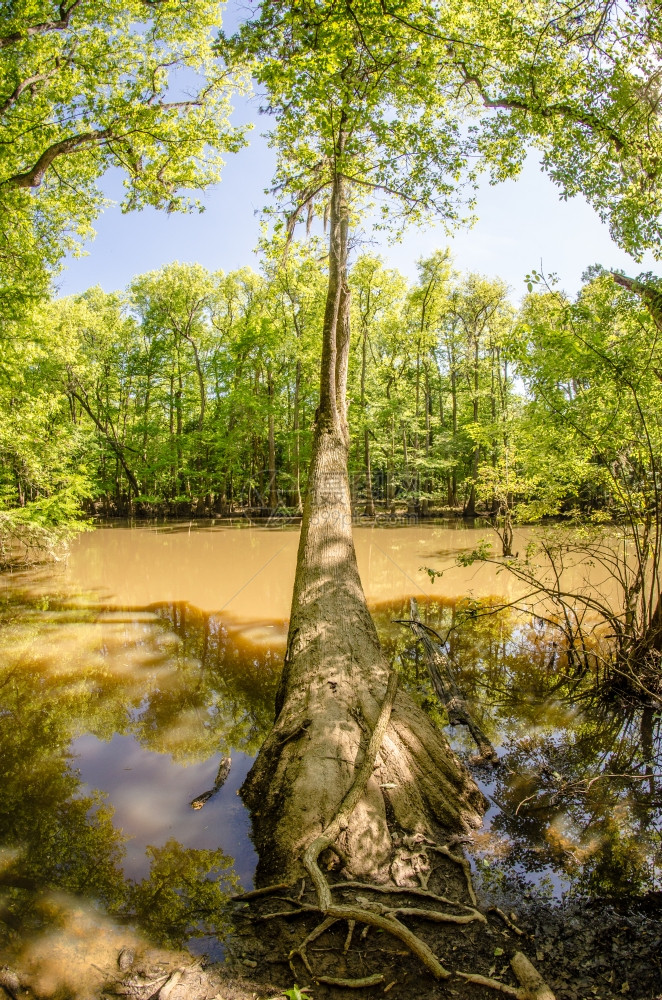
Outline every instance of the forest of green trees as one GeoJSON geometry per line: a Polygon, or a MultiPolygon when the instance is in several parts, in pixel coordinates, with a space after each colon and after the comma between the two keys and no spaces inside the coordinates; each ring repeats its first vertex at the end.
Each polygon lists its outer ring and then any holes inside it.
{"type": "MultiPolygon", "coordinates": [[[[357,219],[367,196],[381,192],[392,201],[381,208],[388,223],[442,217],[450,229],[461,220],[461,202],[482,169],[495,181],[516,174],[528,143],[540,146],[546,168],[566,197],[580,190],[610,227],[617,244],[635,254],[659,246],[655,77],[644,87],[660,28],[645,2],[626,10],[587,0],[571,11],[548,3],[501,5],[497,22],[461,5],[412,2],[396,13],[379,4],[263,6],[234,38],[221,32],[222,5],[204,3],[32,2],[4,6],[0,26],[0,414],[0,536],[31,526],[62,531],[82,514],[206,516],[248,511],[300,513],[311,451],[330,272],[326,238],[291,243],[297,221],[329,218],[330,167],[357,219]],[[99,182],[110,167],[122,171],[126,192],[122,210],[196,208],[195,194],[218,181],[223,158],[246,143],[247,127],[230,124],[231,96],[246,90],[250,75],[271,95],[279,157],[274,188],[288,225],[264,238],[259,272],[210,273],[197,264],[171,264],[110,295],[97,288],[70,299],[54,299],[51,283],[66,253],[74,250],[105,203],[99,182]],[[363,52],[351,84],[339,69],[344,44],[363,52]],[[352,151],[325,150],[345,135],[352,151]]],[[[564,512],[613,517],[657,502],[659,445],[656,281],[620,282],[593,266],[575,303],[533,271],[529,297],[518,310],[498,277],[456,273],[446,251],[420,260],[413,285],[358,248],[349,273],[352,336],[348,386],[352,501],[357,514],[447,511],[526,521],[564,512]]]]}
{"type": "MultiPolygon", "coordinates": [[[[188,517],[302,515],[301,574],[326,550],[319,538],[303,558],[309,530],[327,515],[346,520],[451,514],[486,518],[499,534],[501,556],[512,559],[514,525],[558,518],[594,532],[582,549],[618,581],[624,606],[609,626],[629,637],[628,659],[662,645],[659,571],[662,554],[660,283],[651,273],[631,278],[590,263],[575,300],[535,269],[527,276],[528,296],[518,306],[499,277],[457,273],[448,250],[418,260],[416,281],[409,282],[367,249],[371,231],[440,219],[449,233],[464,221],[481,174],[494,184],[517,175],[531,147],[565,199],[581,193],[636,263],[646,251],[660,257],[660,21],[655,5],[584,0],[575,6],[548,0],[504,0],[498,5],[409,0],[392,9],[384,0],[301,0],[257,5],[252,13],[230,4],[235,33],[222,28],[223,5],[196,0],[10,1],[0,16],[0,560],[47,554],[91,516],[188,517]],[[224,158],[246,145],[251,125],[231,122],[232,101],[254,86],[264,104],[277,161],[263,226],[258,269],[213,274],[197,263],[174,263],[134,278],[127,289],[57,298],[53,284],[67,254],[76,253],[106,203],[102,180],[111,168],[124,179],[122,210],[198,210],[197,194],[218,183],[224,158]],[[618,541],[600,550],[600,525],[613,525],[618,541]]],[[[510,566],[535,587],[530,567],[510,566]]],[[[345,525],[342,544],[351,553],[351,533],[345,525]]],[[[558,544],[544,555],[557,566],[558,544]]]]}
{"type": "MultiPolygon", "coordinates": [[[[6,325],[0,419],[2,509],[34,513],[57,523],[80,510],[110,515],[222,516],[243,510],[299,513],[305,485],[318,388],[316,371],[326,279],[318,245],[292,246],[285,260],[270,246],[259,274],[248,268],[226,274],[179,262],[136,278],[125,292],[109,294],[96,287],[81,295],[40,303],[6,325]]],[[[522,522],[560,513],[618,518],[636,493],[644,509],[655,490],[662,448],[659,425],[662,362],[656,324],[639,296],[617,285],[610,274],[594,273],[574,303],[550,286],[534,290],[517,311],[502,281],[454,271],[449,254],[441,251],[418,263],[418,281],[410,285],[376,256],[360,255],[351,273],[353,339],[349,373],[350,466],[356,514],[449,511],[496,516],[508,509],[522,522]]]]}

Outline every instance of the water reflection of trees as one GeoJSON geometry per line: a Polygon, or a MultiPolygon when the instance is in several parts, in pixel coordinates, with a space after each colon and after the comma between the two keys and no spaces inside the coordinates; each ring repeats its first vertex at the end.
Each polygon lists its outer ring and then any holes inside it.
{"type": "Polygon", "coordinates": [[[178,605],[158,610],[158,615],[104,613],[99,607],[69,609],[41,604],[4,603],[0,614],[0,947],[14,949],[61,917],[61,909],[53,905],[53,891],[87,898],[122,922],[137,926],[155,942],[178,947],[193,935],[223,935],[228,923],[223,904],[237,883],[232,860],[220,850],[192,850],[174,840],[150,850],[150,873],[139,883],[126,878],[122,869],[126,838],[113,824],[113,809],[101,792],[84,788],[69,749],[73,740],[86,731],[107,742],[115,733],[134,736],[145,749],[170,753],[175,760],[200,761],[237,748],[249,753],[258,745],[271,720],[278,659],[269,649],[245,655],[218,620],[178,605]]]}
{"type": "MultiPolygon", "coordinates": [[[[150,850],[150,874],[134,883],[121,871],[126,836],[113,825],[112,807],[101,793],[84,788],[68,749],[74,739],[86,731],[107,742],[116,734],[133,736],[144,749],[169,754],[180,763],[193,763],[238,750],[253,753],[270,727],[281,653],[278,643],[252,644],[221,618],[178,604],[120,612],[95,606],[73,608],[44,601],[3,605],[0,618],[0,946],[40,933],[53,920],[52,889],[91,899],[116,918],[141,928],[151,940],[178,947],[192,935],[223,935],[228,924],[223,904],[234,879],[231,860],[222,851],[189,849],[174,840],[150,850]]],[[[660,862],[661,763],[659,759],[659,720],[651,711],[620,715],[591,700],[590,677],[578,681],[544,629],[516,621],[506,613],[488,616],[477,602],[446,603],[440,600],[420,604],[421,618],[446,637],[449,662],[483,729],[500,749],[501,763],[492,775],[484,774],[484,788],[498,806],[476,844],[485,890],[519,890],[549,874],[580,895],[641,894],[656,887],[656,862],[660,862]]],[[[444,724],[421,654],[408,630],[389,622],[409,615],[407,603],[379,608],[377,617],[388,650],[415,696],[444,724]]],[[[475,749],[459,727],[454,742],[468,758],[475,749]]]]}
{"type": "Polygon", "coordinates": [[[239,631],[231,631],[219,616],[202,612],[185,604],[177,603],[155,607],[161,621],[169,626],[180,642],[172,662],[177,666],[169,684],[154,691],[143,706],[137,721],[136,735],[149,748],[171,753],[174,759],[204,760],[219,752],[227,756],[235,749],[250,754],[256,753],[272,723],[275,692],[282,661],[280,650],[275,651],[268,645],[256,646],[243,641],[239,631]]]}
{"type": "MultiPolygon", "coordinates": [[[[580,895],[603,896],[643,894],[659,887],[659,866],[661,861],[662,771],[659,718],[649,709],[625,713],[607,707],[595,696],[590,677],[577,678],[562,651],[539,623],[525,624],[505,612],[485,615],[486,607],[470,600],[452,604],[438,599],[421,605],[421,617],[447,640],[444,652],[483,729],[500,749],[500,763],[493,773],[480,776],[495,809],[490,810],[489,828],[476,837],[484,885],[492,890],[529,886],[546,874],[548,883],[580,895]]],[[[408,606],[401,604],[381,608],[380,619],[391,654],[421,701],[443,716],[428,679],[422,655],[408,631],[388,624],[391,619],[408,618],[408,606]]],[[[457,732],[456,746],[468,756],[473,748],[465,732],[457,732]]]]}

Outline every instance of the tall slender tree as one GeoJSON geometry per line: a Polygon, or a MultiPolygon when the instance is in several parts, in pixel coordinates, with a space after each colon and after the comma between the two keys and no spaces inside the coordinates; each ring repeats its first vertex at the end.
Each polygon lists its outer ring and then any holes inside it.
{"type": "MultiPolygon", "coordinates": [[[[273,139],[279,154],[276,187],[286,211],[289,234],[299,220],[322,214],[329,224],[328,282],[323,327],[320,384],[285,663],[277,701],[278,717],[243,790],[254,811],[255,831],[264,867],[291,872],[305,847],[332,817],[349,785],[363,733],[357,717],[376,723],[389,669],[364,599],[352,538],[352,515],[347,467],[349,444],[346,395],[350,333],[349,244],[353,219],[369,197],[384,195],[407,221],[435,211],[450,225],[460,218],[460,181],[471,176],[467,166],[473,138],[464,126],[467,104],[455,101],[459,71],[445,56],[449,39],[437,31],[427,35],[410,30],[409,17],[425,13],[426,5],[412,1],[399,5],[397,16],[388,15],[377,0],[340,4],[328,0],[296,0],[287,4],[267,2],[225,50],[241,58],[254,57],[254,69],[275,119],[273,139]],[[283,736],[307,718],[305,755],[296,740],[283,736]]],[[[382,746],[384,792],[371,777],[345,836],[345,849],[352,871],[370,872],[387,863],[392,842],[386,819],[386,797],[401,828],[429,828],[437,820],[457,829],[477,821],[478,792],[436,731],[408,698],[399,694],[394,708],[394,724],[382,746]]]]}

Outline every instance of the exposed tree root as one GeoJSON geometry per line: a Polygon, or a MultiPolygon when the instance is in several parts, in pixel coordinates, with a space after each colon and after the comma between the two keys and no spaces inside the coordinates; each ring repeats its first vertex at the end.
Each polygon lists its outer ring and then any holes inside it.
{"type": "Polygon", "coordinates": [[[333,844],[340,832],[348,826],[351,815],[363,794],[368,780],[372,773],[381,744],[389,722],[398,686],[398,675],[394,672],[390,673],[385,696],[362,762],[358,768],[352,784],[343,799],[335,815],[322,833],[305,850],[302,861],[313,882],[321,909],[326,913],[332,905],[330,888],[317,863],[320,853],[333,844]]]}
{"type": "Polygon", "coordinates": [[[385,978],[383,974],[379,973],[374,975],[366,977],[353,979],[348,979],[319,976],[316,977],[316,982],[332,986],[348,988],[363,988],[378,985],[383,982],[385,978]]]}
{"type": "Polygon", "coordinates": [[[281,911],[277,911],[253,915],[249,916],[244,914],[245,918],[253,922],[263,922],[279,918],[290,918],[300,916],[307,913],[320,913],[319,906],[305,903],[297,899],[290,897],[274,897],[280,900],[290,903],[295,909],[281,911]]]}
{"type": "Polygon", "coordinates": [[[340,919],[357,922],[361,922],[387,932],[402,941],[409,949],[428,969],[438,979],[448,979],[452,974],[444,968],[428,946],[404,925],[394,918],[371,912],[358,907],[332,907],[328,915],[306,938],[299,946],[291,951],[288,960],[292,971],[296,976],[296,971],[291,959],[298,955],[309,973],[317,979],[308,961],[306,950],[308,945],[318,938],[340,919]]]}
{"type": "Polygon", "coordinates": [[[390,916],[405,916],[416,917],[429,920],[433,922],[448,923],[453,923],[462,925],[477,921],[487,923],[485,916],[477,910],[474,910],[470,913],[459,915],[451,914],[440,911],[421,908],[403,907],[397,907],[399,908],[385,909],[385,915],[390,916]]]}
{"type": "Polygon", "coordinates": [[[511,960],[511,967],[524,991],[523,1000],[555,1000],[554,995],[527,957],[520,951],[516,951],[511,960]]]}
{"type": "MultiPolygon", "coordinates": [[[[342,883],[336,883],[331,886],[332,890],[358,889],[387,894],[402,894],[424,898],[439,903],[459,907],[477,913],[474,908],[460,902],[424,889],[415,887],[394,886],[389,884],[385,885],[349,881],[342,883]]],[[[484,921],[484,915],[480,915],[484,921]]]]}
{"type": "Polygon", "coordinates": [[[447,979],[453,974],[445,969],[428,946],[420,938],[401,923],[397,919],[368,911],[358,907],[331,906],[328,911],[328,915],[365,923],[387,932],[407,945],[410,950],[428,969],[438,979],[447,979]]]}
{"type": "Polygon", "coordinates": [[[525,955],[518,950],[513,956],[510,963],[514,973],[520,984],[519,988],[509,986],[498,981],[481,975],[458,972],[457,974],[469,982],[484,986],[506,994],[520,1000],[556,1000],[553,993],[525,955]]]}
{"type": "Polygon", "coordinates": [[[292,888],[291,883],[278,883],[273,885],[268,886],[248,891],[247,892],[231,896],[230,901],[237,902],[249,901],[275,893],[284,891],[292,888]]]}
{"type": "Polygon", "coordinates": [[[353,919],[348,922],[348,929],[347,934],[343,948],[343,954],[347,955],[348,952],[351,945],[354,930],[356,922],[353,919]]]}
{"type": "MultiPolygon", "coordinates": [[[[329,884],[318,862],[323,852],[330,849],[343,860],[335,841],[348,826],[375,767],[377,757],[389,723],[397,689],[397,675],[391,672],[381,707],[362,759],[356,768],[352,782],[335,813],[322,832],[309,843],[302,855],[303,865],[312,882],[317,900],[315,905],[303,900],[304,883],[298,897],[278,894],[292,888],[291,884],[280,883],[233,897],[239,903],[267,897],[285,902],[293,908],[258,915],[248,918],[255,921],[287,919],[319,912],[321,920],[296,948],[290,951],[288,959],[293,975],[298,975],[294,960],[299,959],[315,982],[342,988],[363,988],[385,982],[383,973],[357,978],[340,978],[318,975],[313,970],[308,953],[308,947],[340,921],[347,921],[347,932],[342,951],[346,955],[350,948],[356,924],[363,924],[362,941],[371,926],[396,938],[439,980],[448,979],[451,975],[424,941],[400,921],[399,917],[460,925],[487,922],[484,914],[478,910],[468,861],[445,846],[434,845],[420,834],[415,835],[423,851],[431,850],[444,856],[462,869],[472,906],[422,888],[349,881],[329,884]],[[378,903],[362,906],[333,903],[333,893],[354,890],[422,898],[432,904],[454,907],[464,912],[455,913],[433,908],[398,906],[378,903]]],[[[552,993],[527,959],[519,951],[510,963],[521,986],[513,987],[474,973],[457,973],[467,981],[502,992],[519,1000],[553,1000],[552,993]]],[[[500,910],[499,915],[512,930],[516,927],[500,910]]]]}
{"type": "MultiPolygon", "coordinates": [[[[391,914],[385,915],[355,906],[333,905],[331,888],[318,865],[319,856],[326,849],[333,846],[335,840],[342,830],[346,828],[352,814],[363,794],[368,780],[372,773],[381,744],[388,725],[398,686],[398,675],[393,671],[389,676],[385,696],[362,761],[357,770],[353,781],[332,819],[323,831],[304,851],[303,863],[312,880],[318,900],[318,910],[325,915],[324,920],[312,931],[301,945],[290,953],[290,965],[294,956],[298,954],[309,972],[313,974],[306,957],[306,947],[339,919],[344,919],[351,923],[361,922],[387,932],[401,940],[422,962],[437,979],[449,978],[451,973],[446,970],[426,944],[391,914]]],[[[302,911],[311,908],[298,904],[302,911]]]]}
{"type": "Polygon", "coordinates": [[[485,986],[508,995],[522,1000],[522,993],[521,989],[478,974],[459,972],[455,973],[460,976],[466,981],[479,985],[485,986]]]}

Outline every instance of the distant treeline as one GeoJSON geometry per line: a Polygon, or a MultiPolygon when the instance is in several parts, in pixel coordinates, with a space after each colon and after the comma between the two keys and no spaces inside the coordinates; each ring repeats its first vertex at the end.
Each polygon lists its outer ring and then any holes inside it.
{"type": "MultiPolygon", "coordinates": [[[[45,302],[5,325],[0,391],[0,506],[6,511],[32,511],[45,522],[71,516],[79,505],[101,514],[226,515],[242,509],[297,512],[301,507],[315,414],[326,277],[322,248],[314,243],[266,249],[260,274],[246,268],[228,274],[208,272],[201,265],[176,263],[136,278],[124,293],[108,294],[96,287],[79,296],[45,302]]],[[[440,251],[418,263],[418,280],[411,284],[375,256],[360,256],[351,271],[352,343],[349,382],[352,486],[357,513],[449,511],[497,516],[507,510],[524,521],[568,510],[617,514],[623,483],[630,493],[655,487],[659,442],[660,388],[656,326],[641,299],[596,270],[574,303],[539,279],[518,312],[503,281],[455,272],[448,254],[440,251]]]]}

